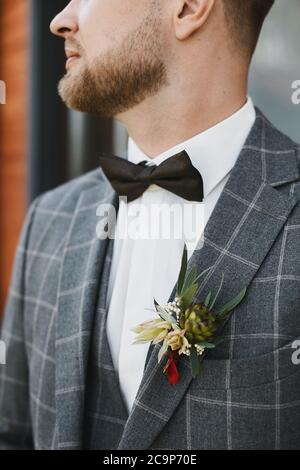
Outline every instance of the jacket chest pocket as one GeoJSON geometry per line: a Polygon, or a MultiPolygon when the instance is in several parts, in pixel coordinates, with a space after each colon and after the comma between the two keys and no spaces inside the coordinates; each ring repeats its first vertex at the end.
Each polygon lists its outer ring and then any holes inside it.
{"type": "Polygon", "coordinates": [[[300,367],[295,360],[296,356],[295,342],[290,343],[278,349],[265,354],[249,358],[235,359],[214,359],[206,358],[202,363],[200,376],[192,382],[191,387],[192,391],[211,390],[223,390],[253,387],[282,380],[300,371],[300,367]]]}
{"type": "Polygon", "coordinates": [[[237,360],[206,360],[198,378],[192,381],[189,391],[186,408],[189,413],[188,423],[194,431],[190,433],[190,448],[202,449],[298,449],[300,444],[300,365],[294,364],[292,360],[292,356],[295,350],[289,345],[273,352],[249,359],[237,360]]]}

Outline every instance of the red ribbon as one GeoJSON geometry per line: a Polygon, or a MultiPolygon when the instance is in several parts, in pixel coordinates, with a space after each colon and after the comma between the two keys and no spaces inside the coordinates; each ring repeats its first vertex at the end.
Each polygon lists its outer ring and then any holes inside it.
{"type": "Polygon", "coordinates": [[[178,383],[180,375],[179,374],[176,364],[177,358],[178,360],[178,355],[177,351],[170,351],[170,356],[164,370],[167,374],[167,377],[170,385],[175,385],[178,383]]]}

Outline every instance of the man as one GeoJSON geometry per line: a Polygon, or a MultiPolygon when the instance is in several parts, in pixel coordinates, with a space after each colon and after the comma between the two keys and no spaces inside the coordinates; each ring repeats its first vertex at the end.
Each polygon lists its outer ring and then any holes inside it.
{"type": "MultiPolygon", "coordinates": [[[[17,253],[13,279],[4,322],[3,337],[7,346],[7,366],[1,367],[0,396],[0,447],[5,448],[75,449],[295,449],[300,447],[300,369],[292,359],[294,342],[300,335],[300,250],[299,246],[300,210],[299,146],[273,127],[246,95],[249,66],[263,22],[273,4],[273,0],[109,0],[73,0],[51,23],[51,31],[66,40],[67,72],[59,87],[60,95],[69,107],[103,116],[114,116],[127,127],[129,135],[128,162],[115,157],[101,157],[101,168],[38,198],[30,209],[17,253]],[[163,371],[164,359],[158,362],[157,355],[161,345],[133,345],[132,326],[155,315],[146,309],[151,308],[154,297],[164,304],[175,298],[173,288],[178,275],[183,245],[188,237],[174,238],[105,237],[104,225],[97,226],[96,212],[108,206],[118,209],[116,228],[123,234],[130,216],[126,211],[133,203],[138,207],[204,205],[204,226],[196,225],[197,236],[189,246],[189,268],[195,266],[199,273],[205,271],[196,300],[202,303],[210,291],[216,291],[224,272],[224,282],[216,306],[220,307],[246,287],[246,295],[223,327],[224,341],[204,357],[199,376],[192,378],[188,357],[181,355],[178,361],[180,379],[176,385],[170,385],[163,371]],[[171,178],[183,163],[192,179],[171,178]],[[128,196],[128,206],[117,196],[128,196]]],[[[135,236],[146,221],[140,210],[133,218],[135,236]]],[[[181,226],[185,231],[193,220],[188,218],[181,226]]],[[[154,224],[152,214],[147,222],[154,224]]]]}

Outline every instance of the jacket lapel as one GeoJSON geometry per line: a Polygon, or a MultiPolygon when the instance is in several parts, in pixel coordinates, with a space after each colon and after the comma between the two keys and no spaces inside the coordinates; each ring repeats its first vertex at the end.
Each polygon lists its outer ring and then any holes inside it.
{"type": "MultiPolygon", "coordinates": [[[[296,180],[299,176],[295,152],[292,142],[274,130],[258,109],[256,121],[233,169],[226,185],[205,228],[202,248],[195,251],[189,261],[189,268],[196,264],[199,272],[210,268],[202,280],[197,300],[203,300],[210,290],[216,291],[223,271],[226,278],[216,307],[221,306],[241,291],[244,287],[248,287],[286,221],[289,214],[298,200],[284,191],[278,191],[275,187],[296,180]]],[[[143,377],[134,404],[119,445],[119,450],[149,448],[173,414],[186,393],[192,379],[189,362],[185,356],[181,356],[179,362],[180,382],[175,386],[170,386],[162,371],[165,360],[158,364],[157,355],[161,345],[157,345],[150,350],[143,377]]],[[[240,305],[234,313],[239,314],[240,305]]],[[[205,380],[201,376],[196,380],[205,380]]]]}
{"type": "Polygon", "coordinates": [[[96,229],[99,218],[95,215],[98,205],[108,204],[116,206],[116,196],[109,183],[98,173],[99,182],[95,181],[92,186],[82,192],[79,198],[71,223],[62,263],[62,270],[59,283],[56,340],[56,397],[59,449],[72,449],[81,448],[83,440],[83,425],[87,367],[92,327],[99,289],[99,284],[106,254],[108,240],[100,240],[96,233],[96,229]]]}

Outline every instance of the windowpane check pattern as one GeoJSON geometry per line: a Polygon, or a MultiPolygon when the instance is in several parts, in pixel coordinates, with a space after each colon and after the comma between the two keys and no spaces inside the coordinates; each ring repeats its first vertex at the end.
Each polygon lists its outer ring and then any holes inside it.
{"type": "Polygon", "coordinates": [[[116,203],[116,195],[99,169],[38,198],[29,211],[16,256],[15,267],[6,309],[2,337],[7,346],[7,366],[0,366],[0,448],[73,449],[87,448],[130,449],[298,449],[300,444],[300,367],[292,363],[292,342],[300,337],[300,206],[299,147],[273,127],[257,109],[256,121],[204,231],[204,246],[194,252],[189,262],[201,271],[208,269],[198,296],[202,300],[210,290],[215,290],[224,271],[225,284],[218,302],[220,306],[247,286],[247,295],[224,328],[225,342],[206,356],[200,376],[192,381],[188,360],[181,358],[179,364],[181,379],[175,388],[170,386],[162,372],[163,363],[157,364],[158,346],[150,347],[144,374],[132,411],[128,416],[120,393],[107,342],[105,325],[107,312],[105,302],[113,242],[96,238],[96,210],[100,203],[116,203]]]}

